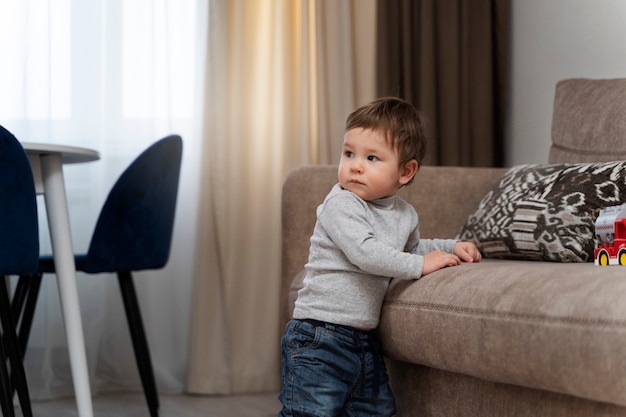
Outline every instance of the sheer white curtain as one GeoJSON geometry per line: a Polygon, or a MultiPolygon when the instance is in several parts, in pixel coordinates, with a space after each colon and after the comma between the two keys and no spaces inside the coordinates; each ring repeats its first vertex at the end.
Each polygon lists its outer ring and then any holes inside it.
{"type": "Polygon", "coordinates": [[[188,391],[206,394],[277,390],[280,386],[280,363],[278,306],[280,265],[280,193],[286,172],[301,164],[338,162],[345,118],[355,107],[372,99],[374,94],[375,0],[210,0],[210,16],[203,159],[210,162],[202,166],[197,266],[195,281],[188,391]]]}
{"type": "MultiPolygon", "coordinates": [[[[1,0],[0,8],[0,123],[23,141],[56,143],[94,148],[100,152],[101,161],[64,167],[75,251],[86,250],[99,211],[109,189],[123,169],[149,144],[172,132],[183,136],[183,163],[173,246],[169,264],[164,270],[138,273],[135,279],[159,389],[163,392],[180,392],[186,388],[189,310],[193,277],[199,160],[206,42],[207,0],[1,0]]],[[[78,284],[91,384],[94,393],[111,390],[141,390],[124,314],[115,277],[78,274],[78,284]]],[[[31,394],[35,399],[74,394],[56,280],[49,275],[42,286],[25,361],[31,394]]],[[[40,210],[41,252],[50,252],[45,212],[40,210]]]]}

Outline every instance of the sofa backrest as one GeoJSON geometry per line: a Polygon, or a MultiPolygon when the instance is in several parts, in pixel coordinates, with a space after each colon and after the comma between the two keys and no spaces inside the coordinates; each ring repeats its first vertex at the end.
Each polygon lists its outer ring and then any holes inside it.
{"type": "Polygon", "coordinates": [[[626,160],[626,78],[616,79],[588,79],[578,78],[563,80],[557,83],[554,103],[552,127],[552,143],[548,159],[548,163],[600,162],[618,160],[626,160]]]}

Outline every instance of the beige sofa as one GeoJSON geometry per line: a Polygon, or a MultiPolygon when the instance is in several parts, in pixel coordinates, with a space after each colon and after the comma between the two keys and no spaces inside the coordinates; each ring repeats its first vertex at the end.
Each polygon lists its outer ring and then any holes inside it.
{"type": "MultiPolygon", "coordinates": [[[[416,281],[393,282],[384,304],[378,331],[388,363],[388,370],[397,401],[397,416],[499,416],[626,416],[626,266],[595,266],[593,262],[575,263],[498,259],[485,259],[480,263],[443,269],[416,281]]],[[[626,160],[626,79],[612,80],[572,79],[557,84],[554,106],[550,163],[626,160]]],[[[507,168],[428,167],[421,168],[413,184],[401,190],[402,196],[414,205],[419,213],[423,237],[454,238],[487,192],[497,185],[507,168]]],[[[336,181],[336,166],[308,166],[291,171],[284,184],[282,207],[282,248],[281,330],[289,318],[308,253],[309,239],[315,220],[315,209],[336,181]]]]}

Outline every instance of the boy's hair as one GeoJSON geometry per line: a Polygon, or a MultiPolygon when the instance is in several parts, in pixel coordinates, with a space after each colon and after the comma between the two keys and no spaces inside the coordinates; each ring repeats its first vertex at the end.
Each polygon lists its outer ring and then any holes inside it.
{"type": "Polygon", "coordinates": [[[349,115],[346,122],[345,131],[357,128],[370,129],[383,134],[398,153],[400,166],[414,158],[420,167],[426,151],[425,124],[425,117],[413,105],[402,99],[395,97],[386,97],[377,99],[372,102],[357,109],[349,115]]]}

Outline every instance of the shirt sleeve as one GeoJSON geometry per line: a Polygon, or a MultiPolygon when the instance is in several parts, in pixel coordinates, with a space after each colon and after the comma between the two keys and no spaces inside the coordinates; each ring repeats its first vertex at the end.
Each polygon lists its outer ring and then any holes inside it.
{"type": "Polygon", "coordinates": [[[450,253],[454,253],[454,245],[459,241],[451,239],[420,239],[418,243],[413,250],[412,253],[423,255],[427,253],[435,250],[439,250],[444,251],[450,253]]]}

